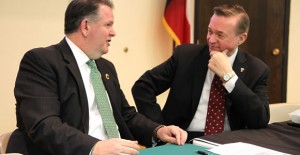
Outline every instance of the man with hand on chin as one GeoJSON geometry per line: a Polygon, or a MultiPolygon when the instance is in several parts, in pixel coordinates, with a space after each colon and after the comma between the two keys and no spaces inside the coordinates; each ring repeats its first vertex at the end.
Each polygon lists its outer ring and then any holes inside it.
{"type": "Polygon", "coordinates": [[[243,7],[238,5],[222,5],[214,8],[214,12],[208,25],[207,40],[207,45],[200,45],[188,44],[177,46],[171,57],[163,63],[152,69],[147,71],[137,80],[132,88],[132,93],[136,103],[138,111],[147,117],[159,123],[176,125],[188,131],[188,140],[197,137],[246,128],[255,129],[263,128],[267,126],[269,119],[269,100],[267,90],[267,81],[270,70],[266,64],[257,58],[239,48],[239,46],[246,41],[249,29],[250,23],[249,17],[243,7]],[[167,100],[163,108],[156,101],[155,97],[169,89],[169,93],[167,100]],[[220,81],[217,87],[214,81],[220,81]]]}

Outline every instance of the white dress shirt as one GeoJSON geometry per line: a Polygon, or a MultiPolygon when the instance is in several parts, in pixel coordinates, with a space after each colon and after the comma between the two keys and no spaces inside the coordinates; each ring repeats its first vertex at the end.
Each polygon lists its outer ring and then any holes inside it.
{"type": "MultiPolygon", "coordinates": [[[[89,59],[85,53],[79,48],[70,40],[66,37],[66,40],[71,49],[76,60],[82,77],[87,97],[88,101],[89,117],[89,129],[88,134],[98,139],[103,140],[108,139],[107,133],[106,133],[102,119],[99,111],[97,105],[95,97],[94,89],[90,78],[90,74],[91,70],[89,66],[86,64],[89,60],[89,59]]],[[[108,96],[109,104],[110,102],[109,98],[108,96]]]]}
{"type": "MultiPolygon", "coordinates": [[[[198,106],[193,119],[190,125],[187,129],[187,131],[191,131],[204,132],[206,121],[206,120],[208,105],[210,90],[212,81],[215,74],[214,72],[209,69],[208,69],[205,80],[200,99],[198,106]]],[[[228,93],[232,92],[235,86],[235,84],[238,78],[237,75],[234,75],[230,80],[223,84],[228,93]]],[[[227,115],[225,110],[224,132],[225,131],[231,131],[227,115]]],[[[229,57],[230,62],[232,67],[234,61],[237,54],[238,48],[237,48],[234,53],[234,54],[229,57]]]]}

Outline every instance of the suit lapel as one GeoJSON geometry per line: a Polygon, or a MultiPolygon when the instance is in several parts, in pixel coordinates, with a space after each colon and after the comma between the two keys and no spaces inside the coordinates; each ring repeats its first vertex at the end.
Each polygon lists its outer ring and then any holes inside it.
{"type": "Polygon", "coordinates": [[[244,52],[243,52],[239,50],[236,57],[233,65],[233,69],[237,75],[240,79],[244,79],[246,74],[248,71],[248,66],[246,65],[247,59],[245,56],[244,52]]]}
{"type": "MultiPolygon", "coordinates": [[[[237,76],[238,76],[239,80],[240,80],[244,81],[246,73],[248,72],[248,66],[246,65],[247,59],[245,56],[244,52],[243,52],[239,50],[233,64],[233,69],[237,76]]],[[[231,109],[230,108],[232,104],[232,101],[231,100],[228,96],[227,94],[226,97],[226,106],[225,104],[228,114],[231,112],[227,109],[231,109]]]]}
{"type": "Polygon", "coordinates": [[[76,81],[77,85],[79,89],[79,94],[82,111],[82,123],[84,127],[84,132],[87,133],[88,133],[89,127],[89,119],[88,106],[88,102],[82,77],[74,56],[70,48],[65,39],[63,39],[58,45],[58,46],[60,49],[61,53],[63,56],[67,64],[67,66],[72,75],[76,81]]]}
{"type": "Polygon", "coordinates": [[[192,75],[193,80],[192,81],[193,91],[192,91],[193,93],[192,98],[193,96],[192,103],[192,108],[195,112],[196,110],[199,102],[206,76],[208,68],[208,60],[210,59],[209,52],[207,46],[205,46],[204,49],[200,49],[198,57],[194,59],[198,62],[195,62],[195,71],[192,75]]]}

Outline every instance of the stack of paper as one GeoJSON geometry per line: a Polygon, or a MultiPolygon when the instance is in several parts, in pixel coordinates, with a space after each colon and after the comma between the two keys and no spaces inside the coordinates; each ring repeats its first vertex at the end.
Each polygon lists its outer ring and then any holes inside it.
{"type": "Polygon", "coordinates": [[[220,144],[209,141],[199,138],[194,138],[192,143],[195,145],[196,145],[206,148],[210,148],[208,149],[216,147],[220,145],[222,144],[220,144]]]}
{"type": "Polygon", "coordinates": [[[300,109],[295,111],[294,111],[290,113],[289,114],[290,117],[292,122],[299,124],[300,124],[300,109]]]}
{"type": "Polygon", "coordinates": [[[218,146],[208,150],[209,151],[217,154],[224,155],[288,155],[288,154],[280,152],[262,147],[256,145],[240,142],[236,142],[238,143],[231,143],[218,146]]]}
{"type": "Polygon", "coordinates": [[[289,154],[273,150],[262,147],[255,145],[241,142],[224,144],[223,145],[209,141],[199,138],[194,138],[193,140],[193,144],[207,148],[208,148],[207,151],[217,154],[222,155],[289,155],[289,154]]]}

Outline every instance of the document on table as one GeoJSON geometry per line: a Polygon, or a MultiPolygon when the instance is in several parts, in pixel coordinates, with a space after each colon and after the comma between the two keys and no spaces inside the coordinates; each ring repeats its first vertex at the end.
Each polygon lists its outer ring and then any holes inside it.
{"type": "Polygon", "coordinates": [[[222,144],[220,144],[209,141],[199,138],[195,138],[192,140],[192,144],[196,145],[210,149],[211,148],[217,147],[218,146],[222,144]]]}
{"type": "Polygon", "coordinates": [[[238,142],[234,143],[230,143],[217,146],[210,149],[207,151],[222,155],[291,155],[286,153],[280,152],[262,147],[255,145],[241,142],[238,142]]]}

